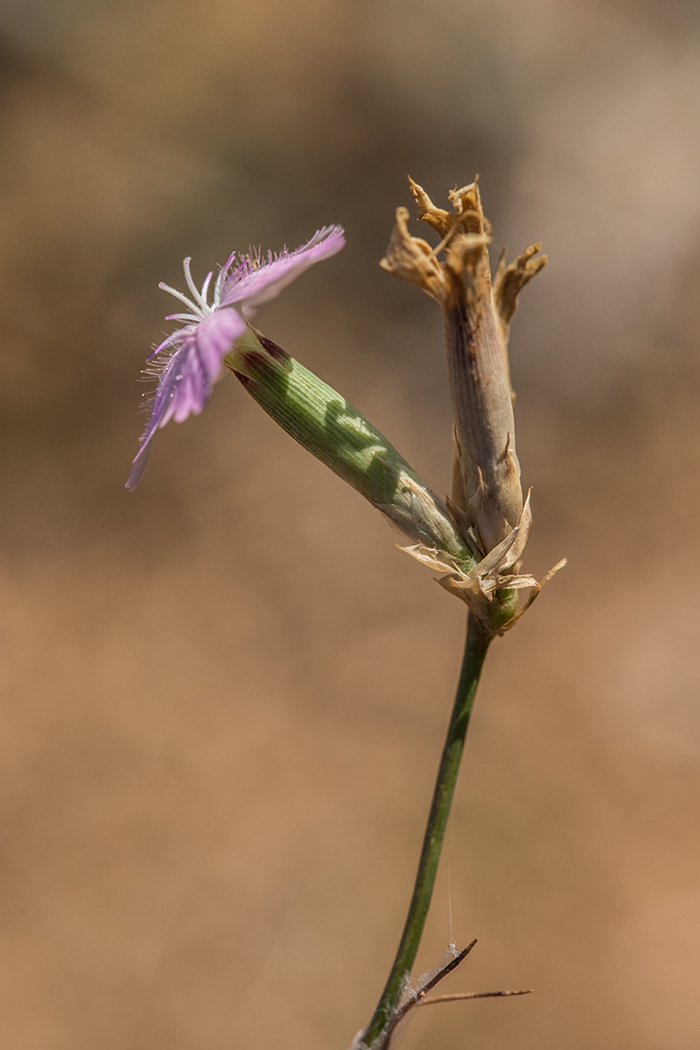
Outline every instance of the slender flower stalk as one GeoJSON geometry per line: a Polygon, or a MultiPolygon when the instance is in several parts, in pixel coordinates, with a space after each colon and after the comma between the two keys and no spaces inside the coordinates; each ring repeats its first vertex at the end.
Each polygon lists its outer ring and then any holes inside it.
{"type": "Polygon", "coordinates": [[[470,613],[461,671],[432,799],[413,892],[402,936],[390,974],[371,1021],[352,1050],[387,1050],[393,1030],[392,1022],[396,1014],[418,950],[431,900],[447,823],[458,774],[468,726],[480,675],[492,635],[474,615],[470,613]]]}

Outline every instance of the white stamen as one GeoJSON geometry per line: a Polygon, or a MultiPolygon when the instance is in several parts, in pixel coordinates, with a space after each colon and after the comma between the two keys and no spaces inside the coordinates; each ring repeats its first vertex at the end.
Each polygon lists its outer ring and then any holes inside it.
{"type": "Polygon", "coordinates": [[[201,291],[201,298],[205,307],[209,310],[208,301],[208,292],[209,286],[214,272],[209,272],[203,284],[201,291]]]}
{"type": "Polygon", "coordinates": [[[205,281],[201,293],[197,288],[192,278],[190,266],[191,258],[189,257],[183,261],[183,268],[188,286],[195,300],[206,316],[210,312],[210,308],[206,300],[203,296],[205,293],[212,275],[210,272],[205,281]]]}
{"type": "Polygon", "coordinates": [[[196,315],[188,313],[178,313],[166,316],[166,320],[184,320],[193,322],[199,324],[202,319],[201,314],[196,315]]]}
{"type": "Polygon", "coordinates": [[[159,288],[166,291],[181,301],[193,311],[193,313],[197,315],[197,321],[202,320],[202,313],[198,305],[182,293],[162,282],[159,283],[159,288]]]}

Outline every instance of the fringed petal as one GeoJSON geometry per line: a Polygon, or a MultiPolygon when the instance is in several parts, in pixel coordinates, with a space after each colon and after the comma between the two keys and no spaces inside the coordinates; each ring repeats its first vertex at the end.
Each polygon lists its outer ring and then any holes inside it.
{"type": "Polygon", "coordinates": [[[303,247],[293,252],[283,251],[278,257],[269,252],[265,261],[259,255],[241,257],[232,252],[214,283],[212,306],[207,300],[213,274],[208,274],[200,291],[196,286],[191,274],[189,257],[183,265],[189,296],[165,284],[159,286],[187,306],[191,312],[173,314],[167,319],[187,322],[165,339],[149,354],[148,360],[155,362],[146,372],[158,379],[148,423],[126,485],[130,489],[135,488],[144,470],[155,431],[173,419],[178,423],[201,412],[221,371],[223,358],[246,329],[246,318],[251,317],[259,305],[275,297],[279,291],[312,265],[337,253],[345,245],[344,232],[338,225],[321,228],[303,247]]]}
{"type": "Polygon", "coordinates": [[[248,268],[244,273],[239,268],[221,287],[221,305],[225,306],[240,302],[243,315],[247,318],[252,317],[259,306],[277,296],[281,290],[303,272],[317,262],[331,257],[341,250],[345,243],[344,230],[339,226],[331,226],[320,229],[309,242],[293,252],[286,251],[261,263],[248,257],[248,268]]]}

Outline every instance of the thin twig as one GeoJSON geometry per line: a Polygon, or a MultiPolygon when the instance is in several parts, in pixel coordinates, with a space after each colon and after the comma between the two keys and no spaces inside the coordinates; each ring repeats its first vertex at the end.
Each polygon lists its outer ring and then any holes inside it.
{"type": "Polygon", "coordinates": [[[529,994],[533,989],[519,990],[501,990],[485,992],[475,992],[451,993],[435,996],[428,996],[427,992],[433,988],[449,974],[457,968],[477,944],[476,937],[472,942],[448,963],[437,971],[425,984],[416,991],[414,996],[401,1006],[396,1008],[391,1018],[382,1033],[378,1050],[390,1050],[393,1037],[399,1027],[416,1006],[464,1000],[529,994]]]}
{"type": "Polygon", "coordinates": [[[434,987],[446,976],[456,968],[466,957],[470,953],[477,943],[477,938],[474,938],[472,942],[453,959],[435,974],[425,985],[421,987],[419,995],[423,996],[434,987]]]}
{"type": "Polygon", "coordinates": [[[412,1006],[421,1006],[456,1001],[494,997],[499,997],[523,995],[532,993],[533,989],[525,989],[523,990],[504,990],[484,992],[464,993],[452,993],[435,996],[431,996],[419,998],[412,1006]]]}

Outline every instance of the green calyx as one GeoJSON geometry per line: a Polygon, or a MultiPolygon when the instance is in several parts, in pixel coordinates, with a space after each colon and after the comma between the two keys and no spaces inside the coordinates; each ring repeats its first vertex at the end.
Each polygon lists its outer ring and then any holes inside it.
{"type": "Polygon", "coordinates": [[[358,491],[395,524],[410,542],[435,552],[450,565],[464,573],[469,572],[478,561],[471,547],[458,530],[444,502],[435,496],[386,438],[337,392],[271,341],[250,329],[234,346],[224,361],[248,392],[273,419],[299,443],[358,491]]]}

